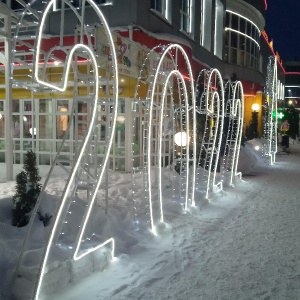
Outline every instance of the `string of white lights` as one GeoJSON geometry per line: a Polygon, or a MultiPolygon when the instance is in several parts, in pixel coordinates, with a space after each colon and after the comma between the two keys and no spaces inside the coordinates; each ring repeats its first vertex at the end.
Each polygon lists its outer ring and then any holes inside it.
{"type": "Polygon", "coordinates": [[[242,135],[244,108],[244,102],[243,87],[240,81],[238,81],[233,83],[229,82],[226,84],[228,95],[225,112],[225,116],[228,121],[227,135],[224,148],[222,170],[222,177],[223,183],[229,178],[228,184],[233,187],[233,181],[236,176],[242,177],[241,172],[237,172],[237,168],[240,150],[241,141],[242,135]]]}
{"type": "Polygon", "coordinates": [[[267,68],[266,93],[264,105],[265,112],[264,123],[264,134],[263,134],[265,141],[263,145],[263,154],[265,158],[267,163],[271,164],[271,165],[275,163],[277,150],[277,96],[278,90],[277,83],[278,85],[277,66],[277,60],[276,56],[270,56],[267,68]]]}
{"type": "MultiPolygon", "coordinates": [[[[147,147],[147,157],[148,165],[151,161],[151,149],[152,132],[153,114],[154,100],[155,92],[155,88],[158,82],[158,76],[160,73],[162,68],[164,58],[170,55],[170,54],[173,49],[178,56],[177,51],[180,51],[184,58],[187,66],[189,76],[191,93],[192,102],[193,120],[197,119],[195,117],[196,110],[195,109],[195,96],[193,82],[193,77],[192,70],[187,54],[181,46],[177,44],[171,44],[166,48],[162,54],[158,63],[156,72],[153,79],[152,90],[150,91],[149,118],[148,128],[147,147]]],[[[148,188],[149,200],[151,229],[154,234],[156,232],[155,225],[153,220],[152,197],[152,184],[151,171],[152,170],[148,169],[148,176],[147,181],[149,189],[148,188]]],[[[194,194],[195,176],[195,172],[196,162],[193,158],[192,175],[192,188],[191,203],[194,204],[194,194]]],[[[193,154],[196,153],[196,125],[194,121],[192,130],[193,134],[192,138],[193,140],[193,154]]],[[[186,159],[189,165],[190,158],[189,155],[189,148],[187,148],[186,159]]],[[[187,167],[187,173],[189,171],[187,167]]],[[[188,178],[188,173],[186,175],[188,178]]],[[[158,188],[161,189],[161,187],[158,188]]]]}
{"type": "Polygon", "coordinates": [[[199,186],[203,180],[206,184],[205,191],[205,198],[208,198],[209,194],[209,190],[215,186],[218,186],[222,188],[222,182],[216,183],[216,174],[218,166],[223,133],[224,115],[224,89],[222,77],[220,73],[216,68],[209,71],[203,70],[199,73],[196,84],[196,90],[201,93],[197,96],[200,97],[200,106],[197,111],[200,114],[205,115],[205,121],[203,127],[204,132],[202,138],[198,161],[198,174],[197,183],[199,186]],[[204,173],[203,174],[201,179],[200,172],[204,173]]]}
{"type": "MultiPolygon", "coordinates": [[[[51,0],[45,7],[38,26],[38,32],[36,41],[34,65],[34,75],[35,81],[41,86],[46,87],[59,92],[65,92],[67,85],[67,77],[70,71],[71,66],[73,63],[73,56],[78,52],[84,52],[84,56],[87,56],[93,67],[93,71],[92,76],[95,78],[91,81],[94,83],[92,108],[90,118],[89,126],[86,131],[81,147],[71,171],[59,206],[57,212],[55,213],[48,239],[45,244],[44,251],[33,293],[33,299],[39,299],[46,268],[48,261],[51,248],[54,244],[54,238],[58,235],[64,218],[65,211],[74,194],[74,189],[80,181],[79,174],[89,174],[85,168],[86,164],[86,159],[85,155],[90,155],[88,150],[90,140],[94,137],[93,133],[95,129],[98,105],[98,89],[99,83],[98,64],[92,46],[80,43],[75,45],[69,52],[65,63],[66,67],[63,74],[62,83],[58,85],[45,81],[39,70],[42,45],[43,31],[44,25],[49,12],[53,6],[56,0],[51,0]]],[[[92,186],[93,189],[89,192],[90,200],[85,211],[82,222],[78,228],[78,237],[75,243],[75,249],[73,253],[73,259],[77,260],[107,244],[111,244],[112,257],[114,257],[114,239],[110,238],[104,242],[85,250],[81,250],[81,246],[86,227],[90,216],[91,210],[95,201],[98,189],[101,183],[108,160],[109,154],[113,139],[115,127],[118,102],[118,74],[116,53],[112,36],[107,23],[102,13],[96,4],[91,0],[86,0],[90,5],[94,9],[106,32],[111,51],[112,61],[112,69],[114,81],[113,98],[112,96],[114,107],[111,122],[111,135],[108,139],[107,143],[106,154],[103,159],[100,171],[97,175],[96,182],[92,186]]],[[[40,203],[44,194],[42,192],[38,201],[40,203]]],[[[36,214],[38,207],[38,203],[35,208],[34,213],[36,214]]]]}

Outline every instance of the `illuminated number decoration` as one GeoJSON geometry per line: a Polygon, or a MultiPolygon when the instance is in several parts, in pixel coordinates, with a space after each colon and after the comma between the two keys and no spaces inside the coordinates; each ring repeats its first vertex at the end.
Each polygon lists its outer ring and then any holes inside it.
{"type": "Polygon", "coordinates": [[[278,90],[277,65],[277,61],[276,56],[270,56],[267,68],[266,94],[264,106],[265,113],[264,120],[264,139],[265,139],[263,147],[263,154],[265,158],[267,163],[271,164],[271,165],[275,163],[276,156],[277,150],[277,99],[278,95],[277,94],[278,90]]]}
{"type": "Polygon", "coordinates": [[[138,80],[135,100],[141,102],[146,107],[143,119],[143,166],[141,172],[143,173],[144,199],[148,204],[149,217],[151,229],[155,234],[157,225],[164,222],[163,205],[163,181],[167,174],[163,174],[167,166],[173,175],[173,197],[175,197],[175,177],[179,177],[180,187],[176,194],[181,193],[182,204],[185,211],[189,205],[194,205],[194,193],[196,162],[194,158],[194,153],[196,153],[196,124],[194,121],[196,116],[195,103],[195,95],[194,91],[192,69],[187,54],[181,46],[176,44],[172,44],[167,46],[158,46],[151,50],[145,57],[138,80]],[[156,53],[156,59],[155,66],[152,66],[150,80],[146,93],[144,102],[141,101],[141,94],[142,76],[145,66],[149,65],[150,56],[156,53]],[[184,61],[185,67],[180,69],[178,65],[179,56],[184,61]],[[186,133],[181,135],[180,141],[176,145],[175,138],[176,133],[186,133]],[[166,141],[171,141],[168,145],[169,149],[166,149],[166,141]],[[176,99],[174,97],[174,89],[178,95],[176,99]],[[188,75],[184,77],[184,72],[188,75]]]}
{"type": "Polygon", "coordinates": [[[226,83],[225,91],[227,91],[228,97],[225,110],[225,118],[228,122],[227,134],[223,156],[222,174],[223,178],[223,185],[227,184],[231,186],[234,186],[233,182],[235,177],[238,176],[241,178],[242,174],[237,171],[240,149],[242,136],[244,117],[244,100],[243,87],[240,81],[231,83],[231,82],[226,83]]]}
{"type": "MultiPolygon", "coordinates": [[[[44,41],[43,32],[47,18],[51,10],[56,8],[56,0],[51,0],[45,7],[40,17],[37,21],[37,35],[33,60],[34,78],[32,82],[40,91],[49,92],[66,92],[70,79],[74,91],[73,106],[71,110],[63,110],[63,117],[68,111],[71,120],[78,104],[83,99],[89,113],[84,133],[81,139],[75,136],[74,151],[74,162],[67,168],[62,160],[64,147],[68,147],[70,143],[65,140],[71,136],[70,130],[74,123],[70,121],[65,135],[32,215],[37,216],[38,211],[49,201],[46,191],[47,185],[53,174],[53,170],[57,164],[66,171],[66,175],[60,179],[66,183],[59,202],[53,203],[52,212],[53,219],[50,226],[45,228],[36,257],[36,274],[30,279],[25,276],[26,264],[32,245],[36,240],[33,223],[38,219],[32,216],[18,264],[14,283],[16,287],[21,286],[24,281],[31,286],[31,295],[26,295],[33,299],[39,299],[51,289],[48,275],[55,269],[59,269],[58,265],[63,266],[67,260],[77,260],[84,259],[87,263],[87,255],[92,253],[106,245],[110,245],[110,255],[114,258],[114,238],[104,239],[95,235],[88,224],[99,187],[102,182],[112,143],[115,129],[118,101],[118,74],[116,54],[112,37],[109,28],[103,15],[96,4],[91,0],[85,2],[91,6],[105,30],[110,47],[113,90],[112,98],[99,98],[100,80],[99,67],[97,60],[89,26],[84,24],[85,0],[83,3],[80,12],[68,1],[62,1],[62,6],[66,5],[74,12],[79,24],[76,30],[77,43],[72,45],[64,46],[64,39],[63,32],[58,44],[47,50],[42,50],[44,41]],[[97,151],[99,144],[101,123],[97,115],[104,105],[113,112],[109,121],[111,131],[107,131],[107,145],[104,156],[100,163],[97,159],[97,151]],[[49,66],[53,67],[55,61],[62,64],[63,69],[61,79],[53,82],[49,66]],[[68,223],[78,223],[78,228],[69,227],[68,223]],[[84,97],[79,95],[84,85],[84,97]],[[58,253],[64,253],[61,257],[58,253]]],[[[23,14],[32,14],[33,10],[27,5],[23,14]]],[[[97,255],[93,253],[93,259],[97,259],[97,255]]],[[[63,20],[60,25],[64,25],[63,20]]]]}
{"type": "Polygon", "coordinates": [[[205,198],[209,198],[209,191],[217,186],[222,187],[222,181],[216,182],[216,174],[219,162],[219,158],[223,133],[224,115],[224,90],[223,81],[220,73],[216,68],[211,70],[202,70],[199,74],[196,81],[197,102],[198,106],[197,112],[198,112],[202,130],[202,135],[199,135],[201,146],[199,150],[198,165],[196,181],[198,191],[204,188],[205,198]],[[203,187],[203,182],[205,186],[203,187]]]}
{"type": "MultiPolygon", "coordinates": [[[[44,1],[40,0],[26,5],[16,29],[13,43],[14,47],[11,82],[14,87],[29,89],[35,102],[42,100],[40,94],[55,102],[55,114],[49,110],[49,116],[54,116],[57,130],[59,134],[51,144],[57,152],[37,203],[33,211],[18,262],[14,279],[15,290],[21,291],[24,298],[33,299],[45,298],[59,286],[72,282],[70,276],[82,276],[75,273],[78,266],[87,265],[95,269],[101,251],[107,261],[114,257],[115,240],[101,231],[96,234],[89,222],[98,215],[93,215],[98,190],[101,184],[107,191],[108,185],[105,178],[116,126],[118,105],[118,70],[116,52],[113,39],[103,14],[92,0],[82,1],[81,7],[76,7],[68,0],[49,0],[41,13],[31,6],[35,4],[37,9],[43,6],[44,1]],[[106,34],[107,42],[104,51],[107,56],[104,66],[99,65],[100,59],[97,54],[98,37],[96,27],[85,24],[87,16],[85,4],[93,9],[106,34]],[[43,31],[46,27],[51,10],[60,15],[60,35],[49,42],[43,31]],[[65,17],[65,6],[75,16],[77,23],[72,41],[64,35],[65,17]],[[55,173],[56,167],[65,170],[59,180],[65,183],[62,191],[56,191],[55,200],[49,200],[47,189],[57,178],[55,173]],[[30,18],[36,25],[36,36],[27,41],[18,37],[21,28],[30,18]],[[37,232],[35,224],[38,214],[46,208],[53,217],[48,226],[37,232]],[[18,77],[18,55],[26,51],[28,74],[18,77]],[[84,119],[78,112],[79,106],[87,110],[83,127],[78,125],[84,119]],[[55,275],[59,272],[65,272],[65,282],[57,282],[55,275]],[[100,160],[98,154],[104,142],[105,146],[100,160]],[[28,271],[28,265],[34,255],[34,264],[28,271]],[[22,288],[26,284],[28,294],[24,295],[22,288]],[[58,100],[59,95],[63,98],[69,99],[58,100]]],[[[242,132],[244,103],[243,89],[240,81],[230,85],[230,95],[225,109],[223,79],[218,69],[202,70],[194,83],[191,64],[183,47],[177,44],[157,46],[149,51],[144,48],[138,52],[139,75],[132,107],[132,128],[126,128],[133,137],[132,150],[132,180],[133,212],[136,224],[141,210],[146,213],[151,231],[155,234],[166,227],[163,207],[164,198],[172,196],[175,201],[179,200],[184,212],[195,205],[195,189],[203,191],[207,200],[210,192],[224,187],[216,172],[221,170],[220,157],[222,138],[226,136],[223,169],[230,185],[233,185],[234,177],[239,175],[237,169],[242,132]],[[225,110],[229,121],[228,133],[224,131],[225,110]],[[143,186],[143,197],[136,194],[140,189],[136,185],[143,186]]],[[[272,88],[276,85],[275,76],[272,72],[272,88]]],[[[130,66],[130,59],[122,62],[130,66]]],[[[39,135],[39,126],[35,134],[39,135]]]]}

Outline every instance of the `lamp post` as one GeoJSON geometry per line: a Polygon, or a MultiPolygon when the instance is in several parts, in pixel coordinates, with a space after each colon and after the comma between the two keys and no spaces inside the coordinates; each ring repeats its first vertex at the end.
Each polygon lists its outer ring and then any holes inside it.
{"type": "Polygon", "coordinates": [[[253,105],[252,103],[252,118],[248,127],[246,131],[246,135],[248,140],[259,137],[258,136],[258,111],[260,107],[259,104],[254,103],[253,105]]]}
{"type": "Polygon", "coordinates": [[[253,138],[257,138],[258,136],[258,116],[259,104],[255,103],[252,106],[252,118],[253,134],[253,138]]]}

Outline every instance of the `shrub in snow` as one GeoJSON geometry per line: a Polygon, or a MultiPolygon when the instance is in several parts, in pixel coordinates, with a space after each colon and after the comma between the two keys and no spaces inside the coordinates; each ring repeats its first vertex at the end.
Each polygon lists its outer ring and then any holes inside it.
{"type": "Polygon", "coordinates": [[[37,198],[41,190],[41,186],[43,186],[38,182],[42,179],[39,175],[39,173],[36,162],[36,154],[31,150],[27,152],[25,157],[23,169],[25,170],[27,177],[27,181],[28,193],[29,191],[33,191],[37,194],[37,198]]]}
{"type": "Polygon", "coordinates": [[[12,220],[12,225],[20,227],[25,226],[28,222],[28,216],[26,215],[30,210],[28,212],[26,203],[27,185],[27,177],[26,173],[23,171],[16,175],[16,192],[13,198],[12,220]]]}
{"type": "Polygon", "coordinates": [[[39,196],[42,186],[39,182],[41,179],[36,163],[36,154],[31,150],[26,153],[23,169],[26,171],[21,171],[16,177],[16,192],[13,198],[12,221],[12,225],[19,227],[27,225],[29,221],[29,214],[34,207],[39,196]]]}

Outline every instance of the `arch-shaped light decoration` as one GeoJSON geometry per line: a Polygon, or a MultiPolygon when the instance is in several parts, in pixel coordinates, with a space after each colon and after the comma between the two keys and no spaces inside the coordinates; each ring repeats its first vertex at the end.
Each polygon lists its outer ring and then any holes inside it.
{"type": "Polygon", "coordinates": [[[228,94],[229,98],[225,100],[228,102],[226,103],[225,116],[228,121],[228,128],[223,157],[222,171],[223,177],[223,184],[227,181],[227,177],[229,177],[229,185],[233,187],[233,181],[236,176],[242,177],[241,172],[237,172],[238,161],[239,157],[242,134],[243,129],[244,111],[244,98],[243,87],[240,81],[232,83],[231,82],[227,83],[228,94]]]}
{"type": "MultiPolygon", "coordinates": [[[[164,110],[163,111],[168,86],[167,84],[172,78],[175,75],[180,82],[182,83],[183,87],[183,93],[182,95],[185,100],[183,104],[185,107],[185,112],[186,117],[185,128],[189,128],[190,123],[189,118],[189,105],[187,100],[188,96],[187,88],[183,77],[181,73],[177,70],[172,70],[168,75],[164,84],[161,102],[161,108],[159,122],[159,131],[158,160],[158,171],[159,169],[158,176],[159,195],[160,211],[160,222],[164,222],[163,213],[163,209],[162,202],[163,204],[162,187],[162,164],[160,163],[162,159],[161,155],[162,151],[163,132],[164,110]]],[[[185,182],[185,192],[184,209],[186,210],[188,205],[189,177],[189,152],[190,146],[189,148],[189,143],[185,141],[185,145],[183,146],[186,150],[186,157],[185,166],[186,172],[185,177],[186,175],[185,182]]],[[[180,154],[180,161],[183,161],[182,152],[180,154]]],[[[173,149],[175,142],[175,137],[174,135],[173,149]]],[[[181,103],[179,105],[181,108],[181,103]]]]}
{"type": "MultiPolygon", "coordinates": [[[[193,114],[193,156],[196,152],[196,143],[195,136],[196,138],[196,133],[195,112],[196,114],[195,105],[195,96],[193,82],[193,77],[191,65],[189,61],[188,57],[184,49],[180,45],[176,44],[170,44],[165,50],[162,54],[160,59],[158,63],[156,72],[154,76],[153,85],[155,87],[157,83],[159,73],[162,67],[163,60],[170,52],[175,50],[175,54],[172,54],[177,56],[179,51],[183,56],[185,61],[188,69],[188,73],[190,82],[191,95],[192,99],[192,107],[191,107],[193,114]]],[[[150,97],[150,109],[149,114],[148,137],[148,148],[147,159],[149,163],[151,160],[151,147],[152,123],[153,121],[152,116],[154,100],[154,89],[151,90],[150,97]]],[[[195,173],[196,161],[194,158],[191,163],[193,164],[191,178],[192,176],[191,198],[191,202],[193,206],[194,203],[194,195],[195,173]]],[[[150,207],[152,206],[151,173],[148,168],[148,184],[149,188],[148,190],[150,203],[150,207]]],[[[188,168],[190,161],[190,155],[188,150],[186,156],[187,168],[187,172],[186,176],[189,177],[188,168]]],[[[151,226],[151,230],[155,233],[155,226],[153,220],[153,214],[150,217],[151,226]]],[[[189,189],[187,185],[186,189],[185,204],[185,210],[187,207],[188,193],[189,189]]],[[[159,190],[161,191],[161,186],[159,186],[159,190]]],[[[161,219],[163,219],[163,215],[161,215],[161,219]]],[[[162,206],[161,202],[159,206],[162,206]]],[[[152,209],[150,209],[150,210],[152,214],[152,209]]],[[[162,201],[162,199],[159,200],[162,201]]]]}
{"type": "MultiPolygon", "coordinates": [[[[134,217],[135,225],[138,227],[140,223],[140,219],[142,215],[147,215],[149,223],[150,221],[150,209],[148,194],[148,185],[147,180],[148,168],[151,168],[147,160],[147,146],[149,115],[149,104],[150,92],[153,88],[153,79],[156,68],[150,64],[157,65],[161,54],[167,46],[157,45],[148,51],[144,50],[141,55],[143,58],[136,84],[134,96],[135,106],[134,104],[133,112],[139,115],[141,119],[141,129],[136,131],[139,136],[136,136],[135,127],[139,126],[135,121],[135,117],[133,117],[132,132],[133,130],[132,141],[143,141],[141,146],[142,150],[141,152],[139,148],[138,166],[135,166],[135,158],[132,159],[132,193],[134,217]],[[136,196],[140,189],[136,187],[142,185],[143,200],[142,203],[138,202],[136,196]],[[143,89],[148,83],[148,87],[146,93],[143,89]],[[142,182],[139,181],[142,174],[142,182]],[[150,78],[149,82],[146,81],[150,78]]],[[[132,147],[132,158],[136,153],[134,147],[132,147]]],[[[175,69],[175,63],[172,56],[170,58],[175,69]]],[[[162,78],[163,74],[161,74],[162,78]]]]}
{"type": "Polygon", "coordinates": [[[219,186],[222,190],[222,181],[216,183],[216,175],[220,152],[223,132],[224,118],[224,89],[222,77],[220,73],[217,69],[212,69],[210,70],[202,70],[197,77],[196,86],[197,98],[198,96],[197,104],[199,104],[197,112],[201,115],[205,115],[205,120],[201,126],[203,127],[203,135],[199,136],[201,144],[198,160],[197,180],[198,190],[201,183],[205,182],[205,198],[208,198],[209,194],[209,190],[215,186],[219,186]]]}
{"type": "MultiPolygon", "coordinates": [[[[77,229],[77,233],[69,248],[72,259],[77,260],[99,249],[108,244],[111,244],[111,249],[112,257],[114,257],[114,239],[110,238],[103,242],[96,244],[90,244],[89,248],[81,248],[86,239],[84,236],[93,205],[96,199],[97,192],[102,181],[104,173],[108,160],[110,150],[113,140],[116,122],[118,101],[118,72],[116,52],[114,47],[114,43],[107,23],[102,13],[96,4],[91,0],[86,0],[96,13],[105,30],[110,48],[112,60],[113,86],[113,94],[111,104],[113,107],[110,136],[108,137],[106,151],[101,165],[96,168],[95,173],[89,173],[87,166],[91,155],[97,155],[91,145],[93,140],[97,138],[97,112],[100,107],[98,95],[99,91],[99,76],[98,65],[93,46],[90,42],[89,36],[85,45],[83,36],[87,36],[86,26],[83,24],[84,20],[84,16],[80,16],[75,9],[76,15],[81,26],[81,42],[70,48],[65,62],[66,66],[63,73],[61,84],[54,84],[46,80],[44,76],[45,72],[40,72],[39,67],[45,70],[44,66],[40,66],[40,57],[51,57],[41,54],[41,43],[44,25],[47,17],[56,0],[51,0],[46,5],[38,24],[37,28],[38,32],[36,41],[34,57],[34,81],[42,87],[46,87],[53,91],[62,92],[66,91],[68,77],[71,67],[75,63],[74,56],[86,57],[86,61],[90,63],[92,68],[91,76],[94,86],[92,93],[89,97],[91,108],[90,119],[84,137],[75,157],[75,162],[69,173],[64,190],[57,208],[53,217],[52,227],[48,232],[49,235],[45,237],[46,241],[43,247],[38,273],[34,281],[33,293],[32,298],[39,300],[45,272],[51,251],[55,247],[57,247],[57,242],[62,234],[62,229],[69,211],[68,210],[79,186],[87,178],[88,191],[86,208],[77,229]]],[[[32,216],[17,268],[16,275],[21,271],[24,255],[33,234],[32,232],[34,219],[32,216]]],[[[55,164],[57,163],[60,150],[59,150],[45,183],[43,189],[32,214],[36,216],[39,206],[45,197],[45,190],[55,164]]],[[[65,137],[60,148],[62,150],[67,134],[65,137]]],[[[64,2],[68,5],[72,8],[72,5],[68,2],[64,2]]],[[[84,14],[84,3],[83,1],[82,12],[84,14]]]]}
{"type": "MultiPolygon", "coordinates": [[[[152,183],[153,177],[151,173],[151,165],[156,166],[160,164],[161,156],[161,141],[163,134],[162,130],[163,126],[163,120],[166,95],[168,91],[172,89],[170,85],[171,78],[175,77],[180,91],[179,96],[180,102],[179,106],[183,105],[184,109],[172,109],[173,113],[180,112],[180,114],[184,113],[185,117],[180,118],[186,122],[184,126],[187,129],[190,112],[195,120],[195,101],[192,69],[187,55],[182,46],[175,44],[165,46],[158,46],[152,49],[147,55],[144,63],[141,69],[141,73],[146,63],[147,59],[155,52],[157,57],[155,67],[152,69],[151,78],[148,88],[145,105],[147,106],[147,112],[144,117],[143,143],[144,163],[143,167],[145,192],[145,199],[149,204],[149,215],[151,232],[155,232],[155,223],[153,213],[153,206],[152,183]],[[185,62],[190,82],[189,86],[191,105],[189,106],[187,87],[183,77],[178,69],[178,55],[182,56],[185,62]],[[155,126],[157,131],[157,136],[159,137],[158,150],[159,153],[157,157],[153,157],[153,153],[151,153],[153,137],[153,126],[155,126]],[[154,112],[158,109],[161,109],[156,123],[153,123],[154,112]],[[168,70],[164,70],[164,62],[167,58],[172,62],[169,66],[168,70]]],[[[196,162],[187,150],[186,161],[192,165],[191,171],[186,167],[186,172],[191,175],[184,177],[185,192],[183,204],[185,209],[187,208],[188,199],[190,199],[192,205],[194,205],[194,194],[195,174],[196,162]]],[[[158,183],[158,194],[160,210],[158,220],[163,223],[162,196],[162,189],[161,185],[162,179],[162,168],[158,167],[159,178],[158,183]]],[[[196,129],[196,125],[193,121],[191,132],[191,144],[193,155],[196,151],[195,135],[196,129]]],[[[141,80],[141,75],[137,84],[135,99],[140,101],[139,88],[141,80]]],[[[190,150],[190,144],[186,148],[190,150]]],[[[173,132],[174,130],[174,120],[173,122],[173,132]]]]}
{"type": "Polygon", "coordinates": [[[267,163],[271,164],[271,165],[275,163],[277,150],[277,94],[278,90],[277,83],[278,85],[277,66],[277,60],[276,56],[270,56],[267,68],[266,93],[264,105],[265,110],[264,125],[264,137],[263,154],[265,158],[267,163]]]}

